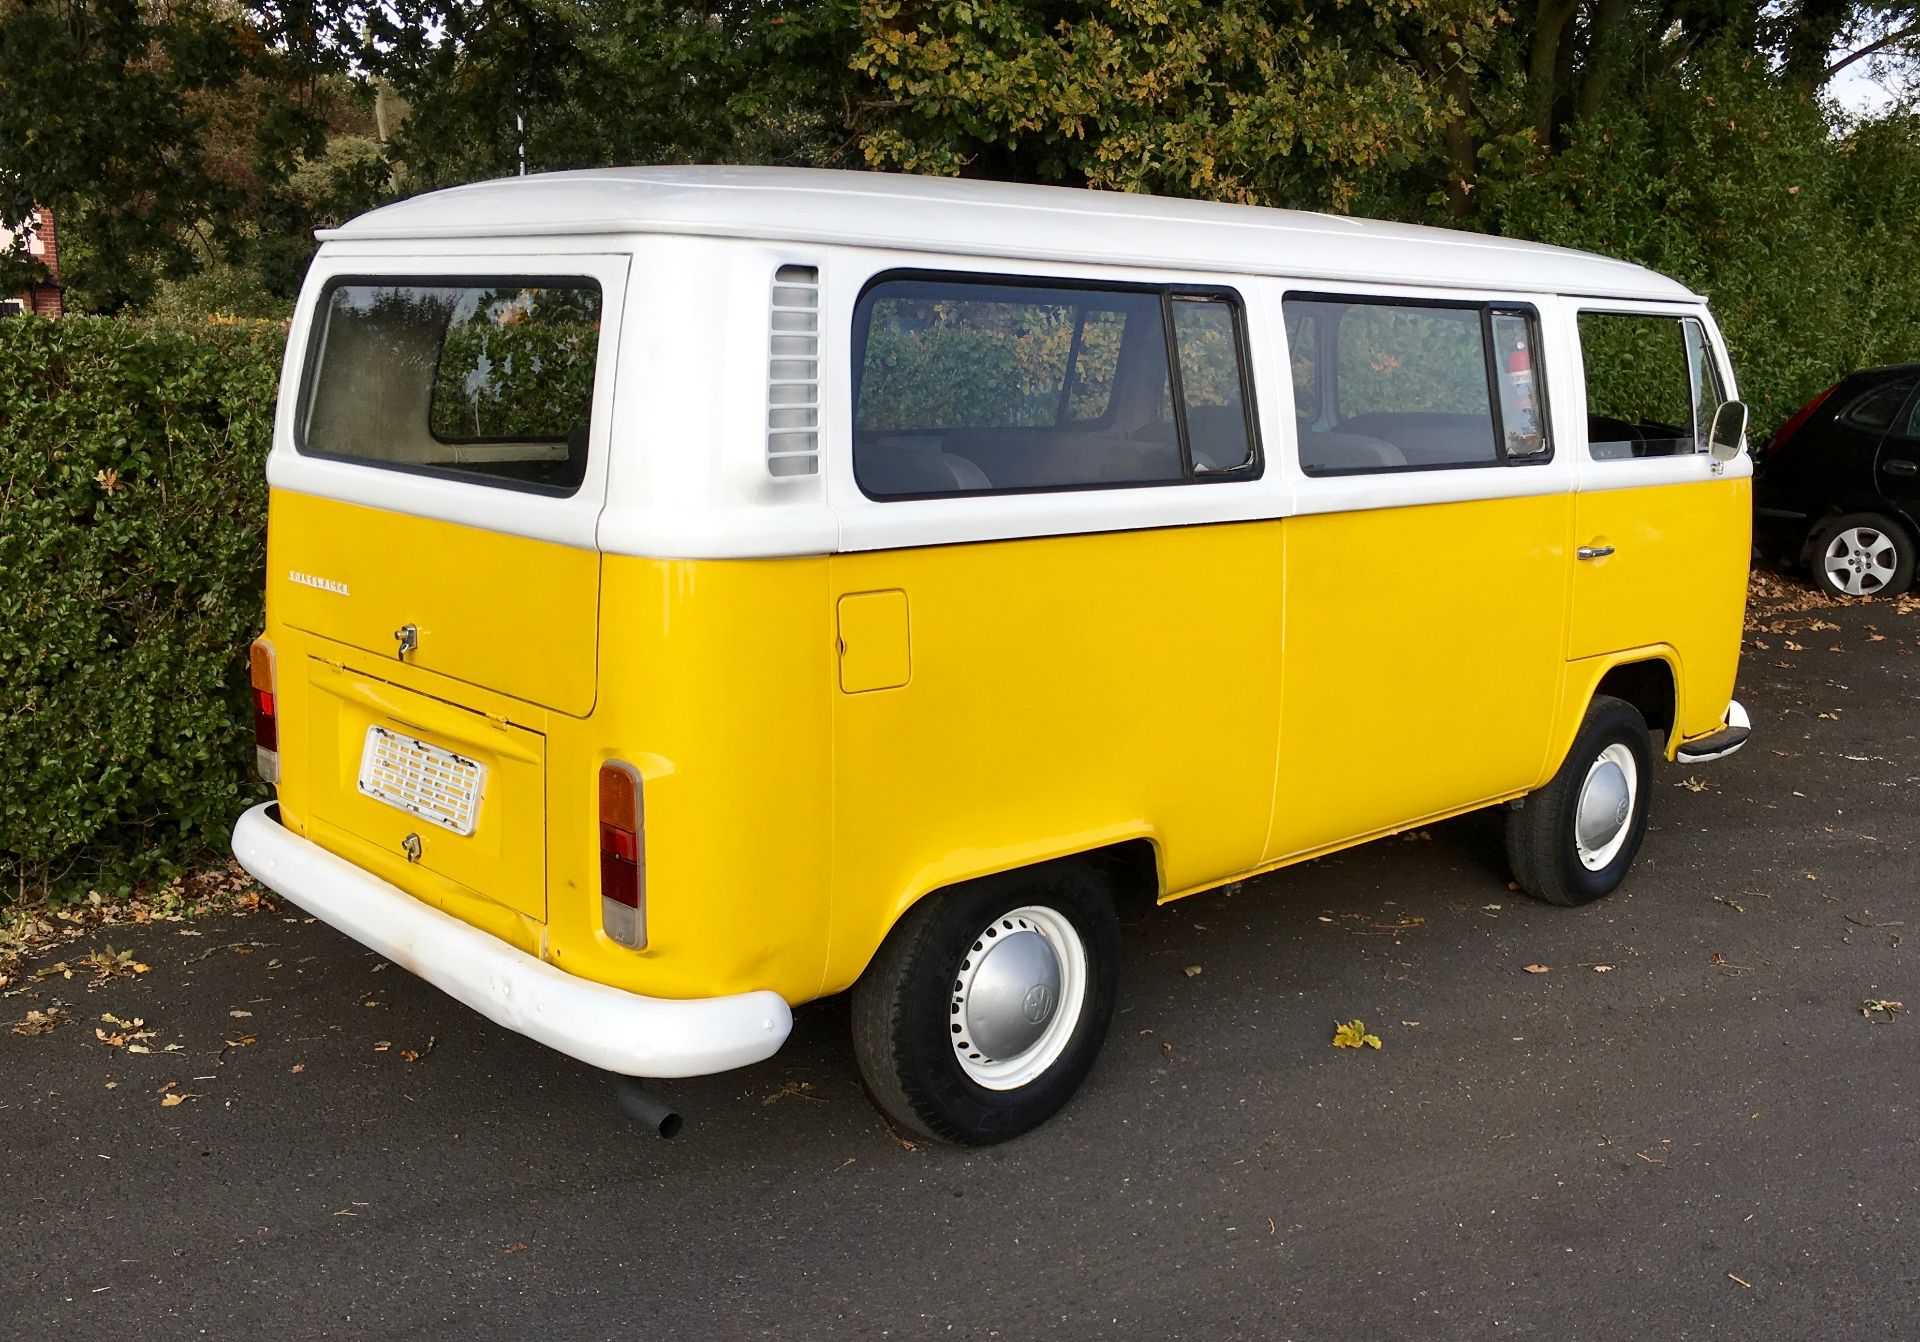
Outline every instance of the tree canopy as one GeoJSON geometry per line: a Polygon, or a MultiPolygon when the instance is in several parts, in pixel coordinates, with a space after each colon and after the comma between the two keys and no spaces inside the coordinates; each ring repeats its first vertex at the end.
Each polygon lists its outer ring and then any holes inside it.
{"type": "MultiPolygon", "coordinates": [[[[1541,238],[1642,260],[1713,295],[1766,414],[1845,365],[1913,353],[1920,344],[1920,289],[1884,259],[1912,253],[1911,183],[1920,170],[1912,74],[1920,65],[1920,0],[1530,0],[815,0],[710,0],[0,0],[0,227],[19,229],[37,202],[62,214],[65,276],[78,306],[109,311],[179,304],[270,310],[290,300],[312,246],[311,230],[398,195],[487,176],[618,163],[710,161],[795,163],[993,177],[1347,211],[1541,238]],[[1861,119],[1832,100],[1833,80],[1867,70],[1890,87],[1890,110],[1861,119]]],[[[36,264],[18,248],[0,259],[0,290],[36,264]]]]}

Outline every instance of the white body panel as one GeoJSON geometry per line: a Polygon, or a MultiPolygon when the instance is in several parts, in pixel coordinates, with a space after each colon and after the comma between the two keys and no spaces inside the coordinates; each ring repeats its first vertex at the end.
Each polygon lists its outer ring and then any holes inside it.
{"type": "MultiPolygon", "coordinates": [[[[648,168],[552,174],[465,186],[388,206],[326,233],[294,320],[269,479],[271,485],[616,554],[688,559],[789,556],[1219,522],[1680,482],[1718,473],[1707,454],[1600,463],[1587,459],[1576,316],[1584,308],[1701,318],[1730,397],[1735,381],[1703,301],[1678,284],[1636,265],[1568,250],[1434,228],[1115,193],[878,174],[743,168],[648,168]],[[852,465],[851,313],[874,277],[903,269],[1230,288],[1242,296],[1264,467],[1257,479],[1162,486],[873,501],[858,488],[852,465]],[[586,483],[566,499],[299,456],[293,433],[318,296],[330,279],[348,276],[569,276],[598,279],[606,302],[586,483]],[[1299,463],[1281,304],[1298,292],[1516,303],[1538,311],[1553,459],[1537,465],[1308,478],[1299,463]],[[820,472],[776,479],[767,467],[767,319],[773,275],[784,264],[819,270],[820,472]]],[[[1723,472],[1751,473],[1744,455],[1723,472]]]]}

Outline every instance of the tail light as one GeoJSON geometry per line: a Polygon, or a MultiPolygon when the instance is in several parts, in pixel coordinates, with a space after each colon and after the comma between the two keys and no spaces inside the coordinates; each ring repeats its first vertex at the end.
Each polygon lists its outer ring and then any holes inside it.
{"type": "Polygon", "coordinates": [[[275,657],[272,644],[263,638],[253,641],[249,651],[250,677],[256,751],[256,770],[263,782],[276,785],[280,779],[280,760],[278,742],[275,657]]]}
{"type": "Polygon", "coordinates": [[[599,770],[599,840],[603,927],[610,939],[624,946],[640,950],[646,946],[645,895],[645,860],[641,778],[633,766],[618,760],[605,762],[599,770]]]}
{"type": "Polygon", "coordinates": [[[1776,457],[1784,450],[1790,441],[1841,384],[1835,383],[1817,395],[1796,413],[1777,431],[1767,452],[1768,459],[1776,457]]]}

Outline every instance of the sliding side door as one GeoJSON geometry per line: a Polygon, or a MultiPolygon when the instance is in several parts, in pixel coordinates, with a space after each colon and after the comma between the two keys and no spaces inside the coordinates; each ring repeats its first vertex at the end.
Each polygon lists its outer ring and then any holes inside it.
{"type": "Polygon", "coordinates": [[[1544,406],[1542,314],[1528,301],[1486,303],[1372,292],[1286,294],[1283,304],[1295,395],[1298,480],[1296,515],[1287,520],[1285,649],[1278,776],[1267,860],[1307,854],[1512,794],[1538,782],[1561,678],[1571,531],[1570,473],[1544,406]]]}

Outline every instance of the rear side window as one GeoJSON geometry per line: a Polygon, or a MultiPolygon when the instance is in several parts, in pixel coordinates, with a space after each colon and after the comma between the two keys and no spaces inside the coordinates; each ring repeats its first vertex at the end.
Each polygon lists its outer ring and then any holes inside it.
{"type": "Polygon", "coordinates": [[[306,454],[543,493],[572,494],[584,479],[601,310],[601,289],[590,279],[448,283],[338,280],[324,294],[308,359],[307,388],[297,447],[306,454]]]}
{"type": "Polygon", "coordinates": [[[861,295],[854,318],[854,466],[861,488],[875,499],[1166,484],[1252,472],[1256,465],[1240,313],[1229,295],[1175,293],[1169,289],[1020,283],[955,276],[912,276],[878,280],[861,295]]]}
{"type": "Polygon", "coordinates": [[[1914,386],[1914,380],[1910,378],[1897,378],[1876,387],[1859,396],[1842,411],[1840,419],[1851,427],[1870,433],[1882,434],[1891,429],[1914,386]]]}
{"type": "Polygon", "coordinates": [[[1288,297],[1283,304],[1290,345],[1302,468],[1309,475],[1473,467],[1546,459],[1549,448],[1534,380],[1537,328],[1531,311],[1472,304],[1399,302],[1375,299],[1288,297]]]}
{"type": "Polygon", "coordinates": [[[1704,328],[1694,319],[1642,314],[1583,312],[1577,318],[1587,391],[1589,447],[1596,461],[1686,455],[1706,450],[1713,417],[1724,398],[1704,328]]]}

